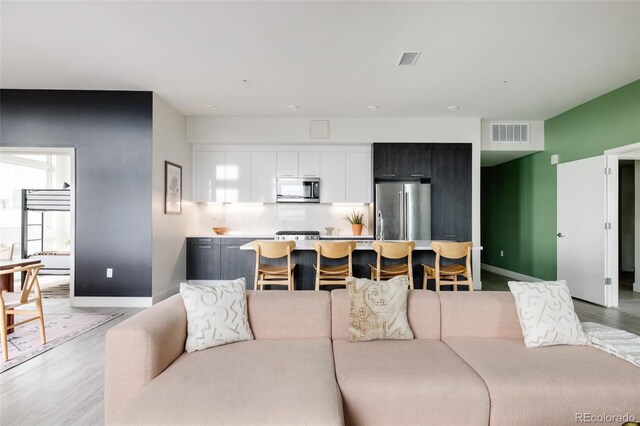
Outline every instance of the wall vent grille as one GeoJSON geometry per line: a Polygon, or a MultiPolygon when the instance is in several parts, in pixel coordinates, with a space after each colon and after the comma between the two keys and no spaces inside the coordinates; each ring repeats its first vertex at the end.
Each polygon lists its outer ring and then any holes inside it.
{"type": "Polygon", "coordinates": [[[401,56],[397,65],[400,66],[414,66],[419,56],[420,52],[402,52],[401,56]]]}
{"type": "Polygon", "coordinates": [[[526,144],[530,142],[529,124],[525,123],[492,123],[491,128],[491,143],[522,143],[526,144]]]}

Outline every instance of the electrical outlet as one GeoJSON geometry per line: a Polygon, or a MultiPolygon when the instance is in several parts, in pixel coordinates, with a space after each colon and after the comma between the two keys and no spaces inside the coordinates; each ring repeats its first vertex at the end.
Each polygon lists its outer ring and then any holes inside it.
{"type": "Polygon", "coordinates": [[[502,249],[500,252],[500,256],[503,257],[504,257],[504,252],[502,249]]]}
{"type": "Polygon", "coordinates": [[[108,278],[112,278],[113,276],[113,269],[111,268],[107,268],[106,271],[106,277],[108,278]]]}

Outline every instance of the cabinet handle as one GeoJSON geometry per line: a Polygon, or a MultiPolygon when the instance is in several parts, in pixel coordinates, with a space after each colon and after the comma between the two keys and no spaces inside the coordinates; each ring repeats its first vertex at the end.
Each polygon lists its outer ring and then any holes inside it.
{"type": "Polygon", "coordinates": [[[317,175],[315,174],[304,174],[301,176],[306,177],[317,177],[317,175]]]}
{"type": "Polygon", "coordinates": [[[213,247],[211,246],[198,246],[198,248],[203,249],[210,249],[213,247]]]}
{"type": "Polygon", "coordinates": [[[241,246],[227,246],[228,249],[240,249],[241,246]]]}
{"type": "Polygon", "coordinates": [[[422,177],[425,175],[421,173],[417,173],[415,174],[411,174],[411,177],[422,177]]]}
{"type": "Polygon", "coordinates": [[[198,241],[203,242],[211,242],[211,239],[198,239],[198,241]]]}
{"type": "Polygon", "coordinates": [[[282,177],[294,177],[294,175],[292,174],[282,174],[278,176],[282,177]]]}
{"type": "Polygon", "coordinates": [[[385,173],[384,172],[383,176],[388,177],[395,177],[396,175],[397,174],[385,173]]]}

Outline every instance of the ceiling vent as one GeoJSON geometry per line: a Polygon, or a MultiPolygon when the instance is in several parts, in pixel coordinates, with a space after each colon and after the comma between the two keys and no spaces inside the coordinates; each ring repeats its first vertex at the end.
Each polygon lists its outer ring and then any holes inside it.
{"type": "Polygon", "coordinates": [[[528,144],[530,135],[528,123],[491,123],[491,143],[513,143],[528,144]]]}
{"type": "Polygon", "coordinates": [[[399,66],[414,66],[419,56],[420,52],[403,52],[399,60],[398,65],[399,66]]]}

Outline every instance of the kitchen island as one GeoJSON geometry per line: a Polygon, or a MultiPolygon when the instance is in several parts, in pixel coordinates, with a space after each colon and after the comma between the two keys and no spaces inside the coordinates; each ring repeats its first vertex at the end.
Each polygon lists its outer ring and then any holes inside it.
{"type": "MultiPolygon", "coordinates": [[[[255,254],[251,242],[255,240],[274,241],[270,238],[242,237],[238,236],[228,237],[193,237],[187,238],[187,280],[224,280],[245,277],[248,289],[252,289],[255,275],[255,254]]],[[[297,264],[295,272],[296,290],[315,290],[315,274],[314,265],[317,259],[317,255],[310,240],[296,242],[296,248],[292,254],[292,261],[297,264]]],[[[370,264],[376,264],[376,254],[372,247],[372,240],[359,240],[355,237],[357,244],[353,256],[353,271],[355,277],[363,278],[370,277],[370,264]]],[[[433,264],[435,256],[431,247],[431,240],[418,240],[413,255],[413,271],[415,288],[424,288],[422,281],[423,273],[422,263],[433,264]]],[[[336,261],[323,258],[323,264],[345,263],[342,258],[336,261]]],[[[267,259],[262,259],[263,263],[282,264],[282,259],[271,262],[267,259]]],[[[482,246],[475,246],[473,250],[481,250],[482,246]]],[[[433,289],[434,285],[432,281],[428,288],[433,289]]],[[[350,238],[342,238],[347,242],[350,238]]],[[[333,237],[330,241],[337,241],[333,237]]]]}

